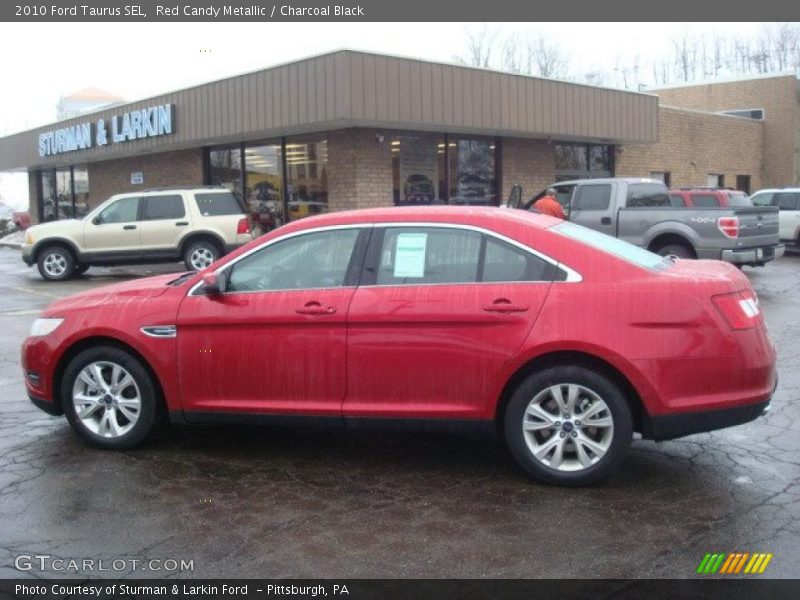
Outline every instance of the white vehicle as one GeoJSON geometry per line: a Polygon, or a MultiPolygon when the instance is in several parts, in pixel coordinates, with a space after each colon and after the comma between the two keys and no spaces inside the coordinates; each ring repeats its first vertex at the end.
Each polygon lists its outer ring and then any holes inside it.
{"type": "Polygon", "coordinates": [[[206,268],[222,256],[253,239],[249,224],[237,197],[221,186],[154,190],[116,195],[105,201],[83,218],[53,221],[28,227],[22,249],[22,260],[30,266],[36,264],[42,277],[49,281],[59,281],[83,273],[92,265],[106,266],[183,260],[188,270],[200,270],[206,268]]]}
{"type": "Polygon", "coordinates": [[[779,236],[781,240],[796,247],[800,247],[800,188],[784,188],[782,189],[770,189],[760,190],[752,196],[751,200],[755,206],[775,206],[779,208],[779,236]]]}

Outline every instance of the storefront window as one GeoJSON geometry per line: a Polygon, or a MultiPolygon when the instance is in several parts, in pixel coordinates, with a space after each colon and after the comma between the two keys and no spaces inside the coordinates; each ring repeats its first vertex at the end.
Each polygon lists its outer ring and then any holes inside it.
{"type": "Polygon", "coordinates": [[[288,212],[288,221],[316,214],[327,212],[328,204],[327,171],[327,142],[325,138],[314,137],[289,139],[285,145],[286,180],[286,189],[288,212]]]}
{"type": "Polygon", "coordinates": [[[613,176],[613,146],[597,144],[571,144],[555,144],[554,149],[557,180],[606,177],[613,176]]]}
{"type": "Polygon", "coordinates": [[[235,194],[239,199],[243,198],[242,155],[240,148],[230,148],[224,149],[211,150],[209,153],[209,184],[222,186],[235,194]]]}
{"type": "Polygon", "coordinates": [[[446,171],[445,158],[445,139],[432,135],[421,135],[396,136],[391,140],[394,192],[394,204],[399,205],[444,204],[446,196],[445,175],[446,171]]]}
{"type": "Polygon", "coordinates": [[[72,186],[71,169],[69,167],[56,170],[56,209],[57,219],[74,218],[74,213],[72,199],[72,186]]]}
{"type": "Polygon", "coordinates": [[[452,139],[448,140],[450,168],[450,204],[487,205],[496,205],[495,158],[495,144],[492,140],[480,139],[452,139]]]}
{"type": "Polygon", "coordinates": [[[75,214],[76,218],[82,218],[90,211],[89,198],[89,180],[88,169],[84,166],[73,168],[73,177],[74,199],[75,214]]]}
{"type": "Polygon", "coordinates": [[[283,198],[282,153],[280,144],[251,146],[245,149],[245,204],[254,228],[261,233],[265,233],[281,225],[285,220],[283,213],[283,198]]]}
{"type": "Polygon", "coordinates": [[[41,174],[41,211],[40,213],[42,222],[51,221],[57,219],[56,204],[56,180],[55,171],[43,171],[41,174]]]}

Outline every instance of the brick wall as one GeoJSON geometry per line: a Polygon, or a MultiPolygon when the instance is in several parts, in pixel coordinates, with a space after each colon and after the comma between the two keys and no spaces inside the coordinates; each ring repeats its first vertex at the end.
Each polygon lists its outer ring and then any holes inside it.
{"type": "Polygon", "coordinates": [[[707,185],[707,174],[717,173],[725,175],[725,186],[736,187],[736,175],[749,175],[751,179],[751,192],[765,186],[762,174],[763,160],[764,122],[660,106],[659,111],[659,141],[654,144],[628,145],[617,147],[615,175],[634,177],[640,176],[649,177],[652,171],[667,171],[671,173],[672,186],[707,185]]]}
{"type": "Polygon", "coordinates": [[[368,129],[345,129],[328,133],[328,191],[329,207],[331,211],[350,209],[389,206],[393,205],[392,161],[390,137],[383,132],[384,140],[381,144],[375,137],[381,132],[368,129]]]}
{"type": "Polygon", "coordinates": [[[135,157],[89,164],[88,168],[89,174],[90,206],[93,208],[114,194],[131,192],[160,187],[189,186],[203,185],[202,149],[192,149],[166,153],[148,154],[135,157]],[[142,185],[132,185],[130,181],[133,172],[142,172],[144,180],[142,185]]]}
{"type": "Polygon", "coordinates": [[[697,85],[652,91],[659,96],[661,104],[705,111],[761,108],[765,109],[764,130],[764,152],[763,156],[764,170],[762,180],[762,187],[793,185],[800,184],[800,175],[798,151],[800,146],[800,127],[798,123],[800,108],[798,97],[798,80],[793,74],[739,81],[697,85]]]}
{"type": "Polygon", "coordinates": [[[501,203],[507,199],[514,184],[521,184],[523,191],[523,198],[527,199],[548,186],[555,181],[555,155],[553,145],[543,140],[538,140],[515,138],[503,138],[502,143],[501,172],[501,184],[500,197],[501,203]]]}

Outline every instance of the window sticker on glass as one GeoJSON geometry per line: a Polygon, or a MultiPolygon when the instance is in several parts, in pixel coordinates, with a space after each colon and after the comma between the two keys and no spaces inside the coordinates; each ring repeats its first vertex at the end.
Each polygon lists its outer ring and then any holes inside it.
{"type": "Polygon", "coordinates": [[[423,233],[405,233],[397,235],[394,271],[394,278],[405,278],[409,277],[416,278],[424,277],[425,273],[425,261],[427,238],[427,234],[423,233]]]}

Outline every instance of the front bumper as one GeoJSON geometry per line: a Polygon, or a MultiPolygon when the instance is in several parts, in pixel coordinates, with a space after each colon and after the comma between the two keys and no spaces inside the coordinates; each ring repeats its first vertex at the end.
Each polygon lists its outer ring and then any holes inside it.
{"type": "Polygon", "coordinates": [[[52,402],[39,398],[28,392],[28,396],[30,400],[36,407],[50,415],[55,416],[59,416],[63,414],[61,407],[52,402]]]}
{"type": "Polygon", "coordinates": [[[659,441],[669,440],[693,434],[721,429],[750,422],[765,414],[770,408],[771,399],[762,402],[731,408],[718,410],[649,417],[643,425],[642,434],[644,438],[659,441]]]}
{"type": "Polygon", "coordinates": [[[21,254],[23,262],[28,266],[32,266],[34,263],[32,252],[33,246],[29,245],[22,245],[21,250],[21,254]]]}
{"type": "Polygon", "coordinates": [[[750,265],[755,264],[764,264],[774,259],[780,258],[785,253],[785,245],[780,244],[773,246],[768,246],[737,250],[723,250],[721,256],[722,260],[730,263],[750,265]]]}

